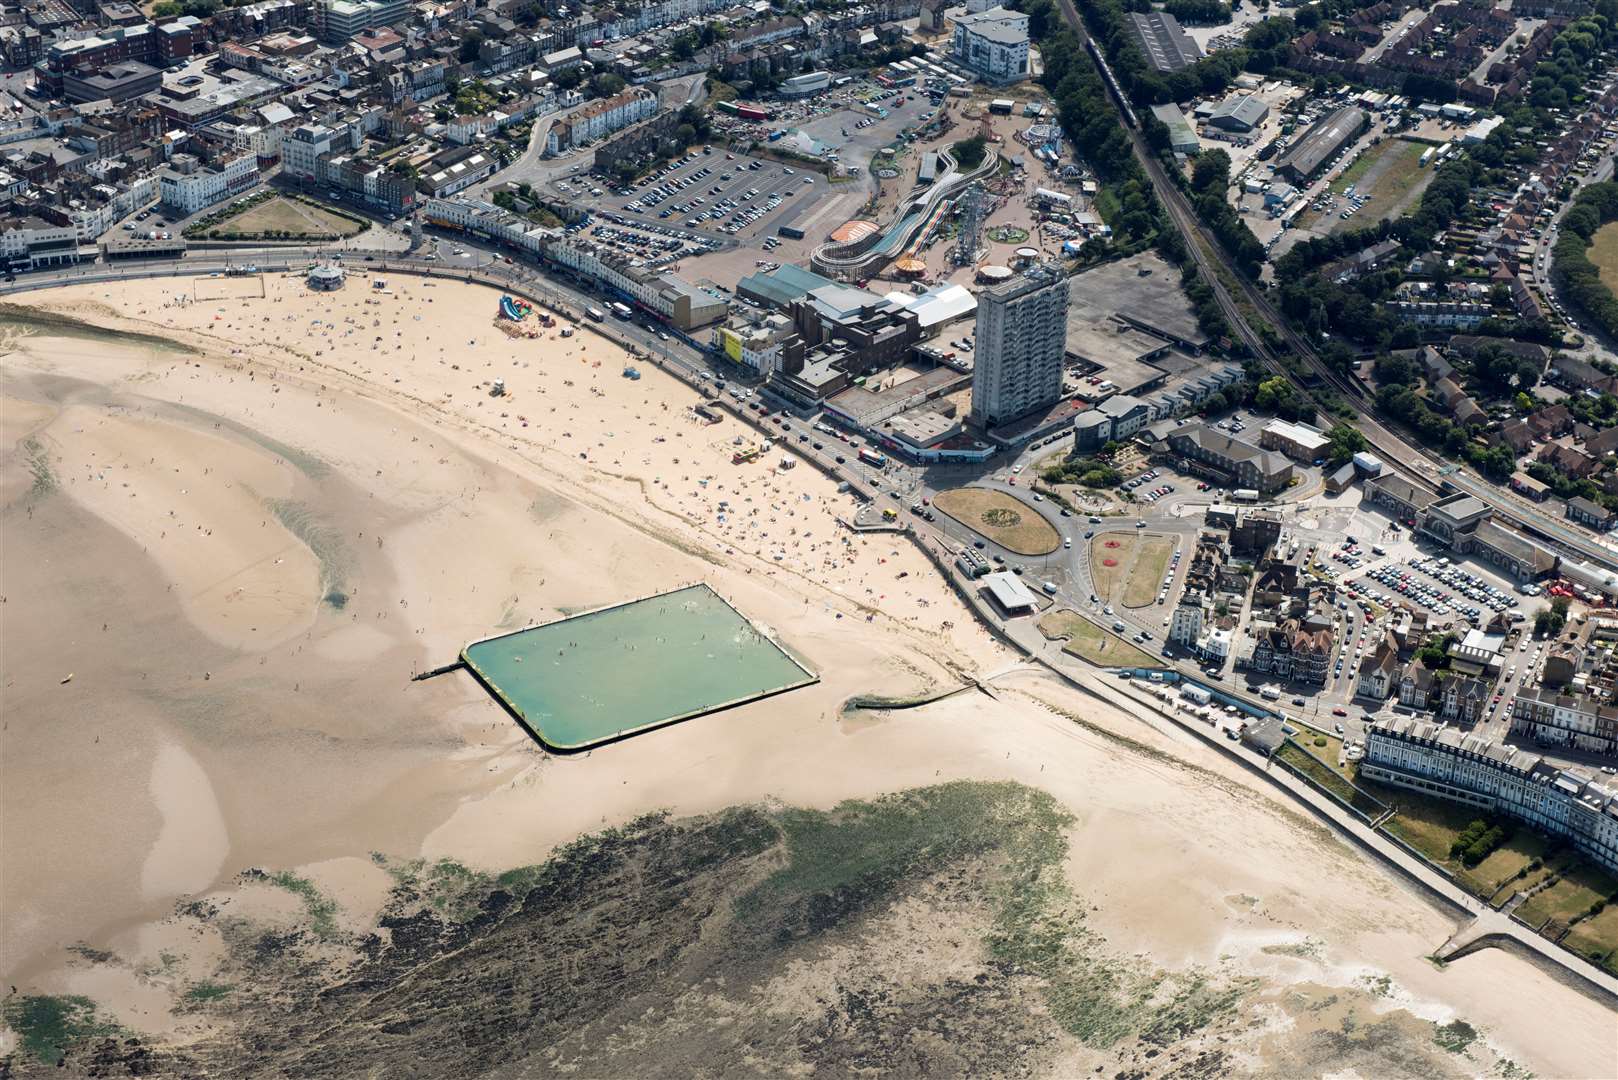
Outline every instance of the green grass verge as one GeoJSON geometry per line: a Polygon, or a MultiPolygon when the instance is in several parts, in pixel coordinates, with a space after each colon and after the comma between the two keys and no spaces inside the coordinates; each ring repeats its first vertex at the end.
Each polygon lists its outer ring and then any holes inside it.
{"type": "Polygon", "coordinates": [[[1386,809],[1381,802],[1358,787],[1347,777],[1289,738],[1282,745],[1275,756],[1341,800],[1372,819],[1386,809]]]}
{"type": "Polygon", "coordinates": [[[1611,291],[1618,295],[1618,220],[1605,225],[1596,231],[1586,252],[1586,257],[1598,268],[1600,281],[1611,291]]]}
{"type": "MultiPolygon", "coordinates": [[[[1565,924],[1588,911],[1595,902],[1618,895],[1618,881],[1598,868],[1574,857],[1559,861],[1565,864],[1559,871],[1559,880],[1553,885],[1537,893],[1522,904],[1515,912],[1526,922],[1536,926],[1548,920],[1565,924]]],[[[1608,942],[1608,948],[1618,946],[1618,939],[1608,942]]]]}
{"type": "Polygon", "coordinates": [[[1049,639],[1068,638],[1062,651],[1097,665],[1113,667],[1160,667],[1162,662],[1071,611],[1052,611],[1040,618],[1039,629],[1049,639]]]}

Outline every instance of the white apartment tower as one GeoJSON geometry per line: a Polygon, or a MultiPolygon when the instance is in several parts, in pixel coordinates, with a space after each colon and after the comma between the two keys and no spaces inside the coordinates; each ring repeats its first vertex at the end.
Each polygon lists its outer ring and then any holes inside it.
{"type": "Polygon", "coordinates": [[[1054,404],[1062,397],[1069,281],[1056,267],[1042,264],[1031,268],[1019,276],[979,293],[971,413],[973,422],[984,428],[997,427],[1054,404]]]}

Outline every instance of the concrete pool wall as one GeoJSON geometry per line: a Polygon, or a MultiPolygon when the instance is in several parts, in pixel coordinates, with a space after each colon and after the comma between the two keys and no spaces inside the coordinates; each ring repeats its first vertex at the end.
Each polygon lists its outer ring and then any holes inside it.
{"type": "Polygon", "coordinates": [[[461,652],[461,663],[545,748],[558,752],[577,752],[719,710],[735,707],[817,682],[818,675],[704,583],[611,605],[467,644],[461,652]]]}

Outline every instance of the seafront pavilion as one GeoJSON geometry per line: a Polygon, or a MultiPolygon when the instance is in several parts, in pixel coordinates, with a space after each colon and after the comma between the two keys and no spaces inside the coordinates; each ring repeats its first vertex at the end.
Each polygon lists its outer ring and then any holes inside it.
{"type": "Polygon", "coordinates": [[[559,751],[582,750],[668,724],[812,684],[818,676],[707,586],[700,584],[604,608],[471,643],[462,650],[462,663],[545,747],[559,751]]]}

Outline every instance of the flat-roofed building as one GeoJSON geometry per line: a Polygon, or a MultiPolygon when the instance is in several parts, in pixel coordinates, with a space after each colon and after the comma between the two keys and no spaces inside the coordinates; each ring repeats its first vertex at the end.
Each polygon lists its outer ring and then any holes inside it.
{"type": "Polygon", "coordinates": [[[1026,14],[997,6],[980,12],[961,15],[956,18],[951,45],[952,56],[958,62],[987,81],[1002,84],[1021,80],[1029,77],[1029,19],[1026,14]]]}
{"type": "Polygon", "coordinates": [[[982,427],[996,427],[1055,404],[1062,397],[1068,280],[1056,266],[1036,265],[1015,278],[981,291],[978,303],[971,419],[982,427]]]}
{"type": "Polygon", "coordinates": [[[1330,439],[1319,429],[1304,423],[1290,422],[1277,418],[1267,423],[1260,435],[1260,446],[1266,449],[1277,450],[1296,460],[1303,462],[1312,462],[1321,457],[1330,445],[1330,439]]]}
{"type": "Polygon", "coordinates": [[[325,40],[337,44],[346,42],[368,29],[394,25],[410,18],[411,8],[408,0],[322,0],[316,10],[316,19],[325,40]]]}
{"type": "Polygon", "coordinates": [[[68,101],[77,103],[106,100],[118,103],[158,90],[162,84],[162,72],[150,65],[136,61],[124,61],[93,70],[68,72],[63,77],[63,94],[68,101]]]}

